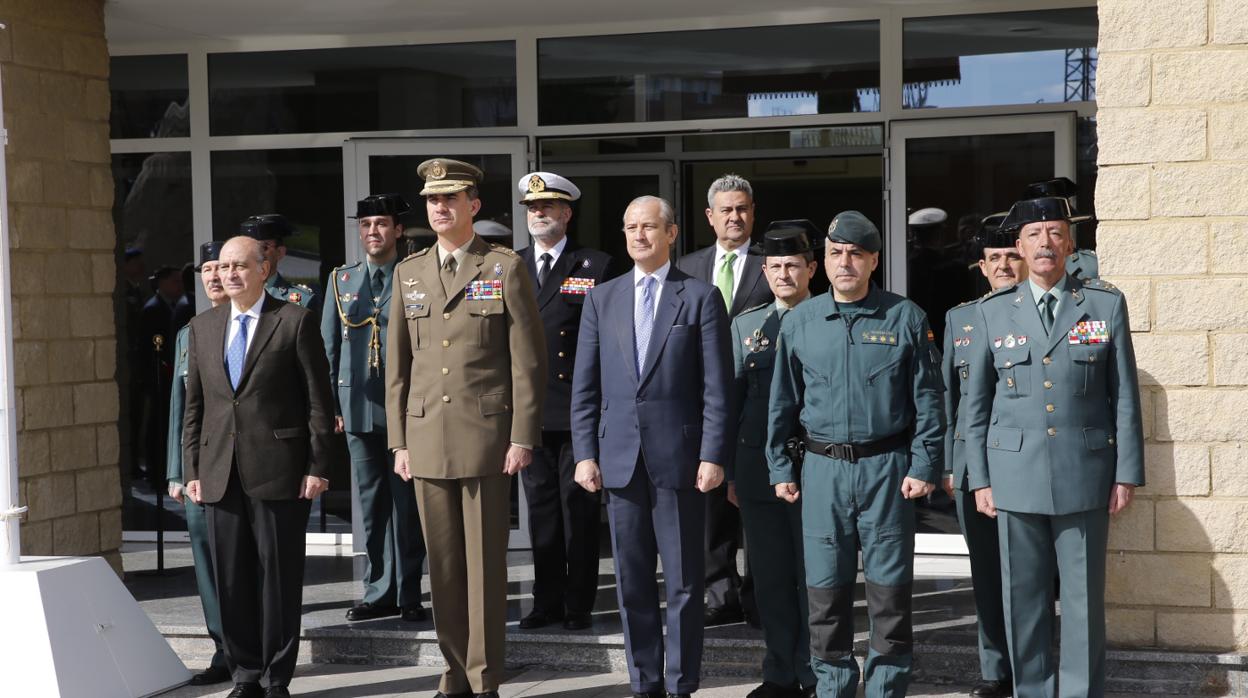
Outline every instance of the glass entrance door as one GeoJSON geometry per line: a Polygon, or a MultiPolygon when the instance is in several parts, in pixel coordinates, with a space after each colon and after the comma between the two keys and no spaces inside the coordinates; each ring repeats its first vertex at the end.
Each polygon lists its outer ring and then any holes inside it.
{"type": "MultiPolygon", "coordinates": [[[[582,191],[581,199],[574,205],[574,214],[567,234],[580,245],[605,251],[613,257],[614,271],[618,273],[631,267],[622,230],[624,211],[630,201],[639,196],[650,195],[659,196],[676,205],[674,187],[674,167],[670,161],[628,162],[608,162],[560,163],[542,167],[546,170],[568,178],[582,191]]],[[[687,233],[682,226],[682,235],[687,233]]]]}
{"type": "MultiPolygon", "coordinates": [[[[953,306],[980,296],[989,288],[976,267],[970,244],[983,217],[1006,210],[1019,198],[1026,184],[1059,176],[1075,178],[1075,119],[1072,113],[1059,114],[893,122],[890,127],[891,193],[889,202],[888,249],[907,251],[886,260],[889,288],[912,299],[925,310],[938,342],[943,337],[945,312],[953,306]],[[945,214],[945,222],[933,225],[909,225],[909,216],[922,209],[938,209],[945,214]]],[[[952,501],[939,490],[920,505],[917,550],[924,553],[965,554],[965,544],[959,533],[952,501]]]]}
{"type": "MultiPolygon", "coordinates": [[[[429,158],[442,157],[464,161],[482,168],[486,176],[479,187],[482,206],[474,222],[475,232],[491,241],[518,249],[528,243],[523,216],[518,213],[516,184],[528,169],[526,138],[447,139],[353,139],[345,142],[343,152],[344,192],[345,211],[354,212],[356,202],[369,194],[400,193],[413,207],[405,226],[408,251],[413,252],[434,244],[435,236],[429,226],[421,192],[423,182],[417,174],[417,165],[429,158]]],[[[510,549],[529,549],[527,509],[519,482],[513,477],[510,549]]],[[[347,221],[344,233],[347,264],[357,262],[362,256],[354,221],[347,221]]],[[[353,482],[352,531],[355,550],[362,550],[363,538],[355,487],[353,482]]]]}

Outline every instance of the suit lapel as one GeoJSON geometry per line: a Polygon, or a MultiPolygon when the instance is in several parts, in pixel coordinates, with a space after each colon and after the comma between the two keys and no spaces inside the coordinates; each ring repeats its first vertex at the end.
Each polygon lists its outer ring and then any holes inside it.
{"type": "Polygon", "coordinates": [[[1074,325],[1086,315],[1081,307],[1085,296],[1082,285],[1075,277],[1067,277],[1067,290],[1063,294],[1055,318],[1052,331],[1046,343],[1046,353],[1050,353],[1053,349],[1067,334],[1074,325]]]}
{"type": "Polygon", "coordinates": [[[673,278],[673,274],[669,271],[669,275],[664,285],[656,314],[642,374],[639,378],[639,383],[644,384],[653,373],[656,364],[676,318],[683,304],[681,297],[684,289],[684,284],[682,279],[673,278]]]}
{"type": "Polygon", "coordinates": [[[379,308],[385,308],[388,304],[393,294],[393,285],[395,282],[395,272],[397,269],[397,263],[391,262],[389,272],[384,283],[381,297],[377,306],[379,308]]]}
{"type": "Polygon", "coordinates": [[[762,267],[761,257],[755,254],[751,254],[747,252],[742,267],[742,278],[734,294],[732,306],[729,316],[734,318],[745,309],[746,304],[753,295],[754,290],[762,275],[761,271],[762,267]]]}
{"type": "Polygon", "coordinates": [[[617,336],[622,357],[626,359],[630,368],[626,373],[636,381],[639,380],[635,355],[636,340],[635,333],[635,287],[633,272],[630,268],[627,277],[628,283],[620,283],[617,292],[622,296],[611,301],[611,307],[624,309],[627,313],[622,319],[617,336]]]}
{"type": "Polygon", "coordinates": [[[449,288],[443,311],[449,306],[450,302],[459,296],[470,282],[479,277],[482,272],[482,268],[485,263],[484,255],[488,248],[487,244],[479,237],[475,236],[468,246],[462,262],[458,266],[456,274],[449,288]]]}
{"type": "Polygon", "coordinates": [[[261,298],[262,304],[254,335],[248,347],[243,370],[236,392],[240,392],[246,385],[250,374],[259,356],[274,333],[280,321],[278,313],[285,301],[269,298],[265,295],[261,298]]]}
{"type": "Polygon", "coordinates": [[[539,308],[543,307],[559,294],[559,289],[564,279],[568,276],[573,264],[573,248],[570,241],[556,260],[551,269],[546,282],[539,291],[537,299],[539,308]]]}
{"type": "MultiPolygon", "coordinates": [[[[1047,342],[1046,336],[1036,305],[1033,300],[1029,283],[1023,283],[1018,285],[1014,292],[1013,304],[1014,312],[1014,324],[1019,327],[1018,336],[1027,336],[1029,340],[1043,344],[1047,342]]],[[[994,342],[999,338],[987,338],[994,342]]]]}
{"type": "Polygon", "coordinates": [[[225,348],[228,337],[231,303],[228,301],[208,312],[213,313],[206,328],[205,338],[211,341],[205,341],[202,350],[197,343],[197,353],[203,351],[202,359],[198,359],[201,366],[214,367],[226,387],[231,389],[227,366],[225,360],[225,348]]]}

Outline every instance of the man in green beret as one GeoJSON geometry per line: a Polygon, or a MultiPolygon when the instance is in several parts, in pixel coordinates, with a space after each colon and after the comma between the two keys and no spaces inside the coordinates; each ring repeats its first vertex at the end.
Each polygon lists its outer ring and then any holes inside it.
{"type": "Polygon", "coordinates": [[[519,255],[504,246],[489,243],[474,233],[473,218],[481,208],[478,186],[484,175],[478,167],[456,160],[435,158],[419,165],[429,223],[437,236],[436,244],[401,261],[396,267],[386,352],[386,406],[388,439],[398,475],[414,480],[427,549],[435,630],[447,665],[437,695],[442,698],[494,698],[503,679],[507,600],[507,553],[512,477],[528,466],[541,437],[541,406],[547,381],[546,347],[531,277],[519,255]]]}
{"type": "Polygon", "coordinates": [[[279,262],[287,255],[287,248],[284,242],[285,238],[297,234],[298,230],[282,214],[262,214],[249,217],[241,223],[238,234],[248,236],[260,241],[264,254],[272,272],[265,284],[266,291],[275,298],[300,305],[318,314],[321,307],[321,300],[316,292],[307,285],[290,282],[282,276],[278,268],[279,262]]]}
{"type": "MultiPolygon", "coordinates": [[[[220,606],[214,577],[204,505],[194,502],[184,491],[182,439],[186,392],[185,387],[188,370],[188,326],[181,327],[176,336],[174,374],[171,390],[167,447],[167,484],[169,496],[185,506],[185,516],[192,554],[196,581],[208,633],[214,644],[214,653],[207,669],[191,676],[190,685],[206,685],[231,681],[231,673],[223,651],[220,606]]],[[[212,241],[201,245],[199,272],[205,295],[214,308],[228,300],[224,287],[218,257],[224,242],[212,241]]]]}
{"type": "Polygon", "coordinates": [[[811,242],[821,232],[808,220],[774,221],[765,232],[763,244],[763,274],[776,300],[750,308],[735,318],[731,325],[734,360],[734,404],[739,410],[739,436],[734,459],[727,467],[728,499],[740,508],[757,605],[767,651],[762,664],[764,683],[747,694],[747,698],[795,698],[815,694],[816,682],[810,659],[800,503],[788,503],[777,498],[769,477],[764,449],[774,362],[782,317],[808,298],[810,282],[817,269],[811,242]]]}
{"type": "Polygon", "coordinates": [[[911,614],[915,521],[914,500],[931,493],[943,470],[943,431],[945,426],[939,354],[930,338],[927,317],[917,305],[872,283],[882,244],[877,227],[859,212],[840,213],[828,228],[825,264],[832,291],[798,306],[786,315],[781,326],[771,392],[767,449],[770,479],[779,498],[795,503],[804,492],[802,512],[812,660],[820,698],[854,698],[861,673],[852,653],[854,592],[861,549],[870,628],[869,650],[864,667],[867,696],[905,696],[911,673],[913,640],[911,614]],[[806,448],[799,484],[788,442],[802,432],[806,448]]]}

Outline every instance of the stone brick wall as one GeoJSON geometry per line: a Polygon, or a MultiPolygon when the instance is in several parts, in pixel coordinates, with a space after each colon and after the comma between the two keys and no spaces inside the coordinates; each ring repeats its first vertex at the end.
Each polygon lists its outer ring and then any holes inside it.
{"type": "Polygon", "coordinates": [[[1099,177],[1096,194],[1099,215],[1098,250],[1102,273],[1127,293],[1144,399],[1148,486],[1138,492],[1137,502],[1112,525],[1108,571],[1109,630],[1111,641],[1119,645],[1248,650],[1248,0],[1100,0],[1098,95],[1099,177]]]}
{"type": "Polygon", "coordinates": [[[12,257],[20,496],[30,510],[21,532],[23,554],[62,555],[103,554],[120,570],[121,500],[118,465],[118,392],[114,379],[116,356],[113,299],[117,270],[111,208],[113,196],[109,141],[109,57],[104,36],[103,0],[0,0],[0,20],[9,28],[0,32],[0,67],[3,77],[12,257]]]}

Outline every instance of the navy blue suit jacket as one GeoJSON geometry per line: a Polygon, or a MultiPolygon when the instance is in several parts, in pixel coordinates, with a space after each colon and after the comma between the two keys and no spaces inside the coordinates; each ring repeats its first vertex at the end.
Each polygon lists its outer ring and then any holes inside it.
{"type": "Polygon", "coordinates": [[[735,427],[729,417],[733,372],[728,319],[718,290],[689,276],[672,265],[662,290],[642,375],[638,376],[634,354],[634,278],[632,270],[591,290],[582,310],[571,405],[573,448],[576,461],[597,459],[606,488],[622,488],[631,481],[640,453],[653,485],[667,489],[694,488],[700,460],[726,466],[735,440],[735,427]]]}

